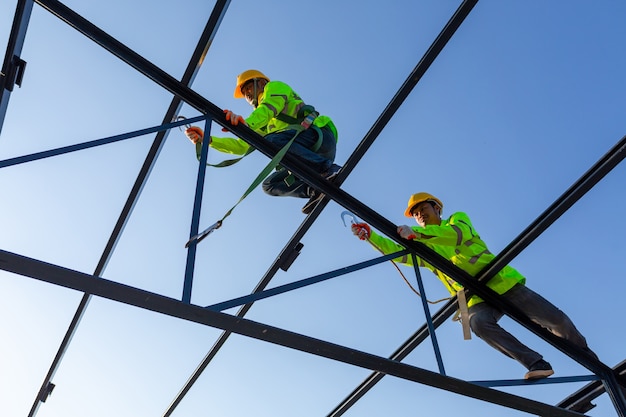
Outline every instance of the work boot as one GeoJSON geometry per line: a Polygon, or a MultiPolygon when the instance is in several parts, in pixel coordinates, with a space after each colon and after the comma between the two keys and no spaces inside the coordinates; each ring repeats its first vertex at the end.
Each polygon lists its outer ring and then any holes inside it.
{"type": "Polygon", "coordinates": [[[554,372],[550,364],[542,359],[531,365],[531,366],[526,374],[525,373],[524,379],[529,380],[545,378],[554,374],[554,372]]]}
{"type": "MultiPolygon", "coordinates": [[[[309,214],[316,206],[323,197],[325,195],[319,191],[315,189],[311,189],[311,195],[309,201],[303,206],[302,211],[303,214],[309,214]]],[[[321,172],[322,177],[331,182],[336,178],[341,168],[342,167],[336,164],[332,164],[330,168],[322,173],[321,172]]]]}
{"type": "Polygon", "coordinates": [[[336,164],[332,164],[326,171],[321,174],[325,179],[332,182],[337,176],[342,167],[336,164]]]}

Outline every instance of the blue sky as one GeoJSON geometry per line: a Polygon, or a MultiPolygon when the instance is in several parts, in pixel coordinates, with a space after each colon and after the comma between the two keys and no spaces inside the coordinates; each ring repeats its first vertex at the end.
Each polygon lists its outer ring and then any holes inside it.
{"type": "MultiPolygon", "coordinates": [[[[399,225],[412,221],[401,216],[410,193],[429,191],[445,202],[444,215],[464,210],[495,254],[502,250],[625,134],[623,98],[626,92],[625,3],[621,1],[480,1],[341,188],[399,225]]],[[[233,0],[192,88],[217,105],[247,116],[250,106],[231,97],[237,73],[255,67],[274,79],[289,83],[307,101],[334,120],[339,130],[338,163],[342,164],[354,150],[461,2],[444,0],[383,2],[322,0],[306,7],[298,2],[233,0]]],[[[172,96],[35,4],[22,55],[28,63],[22,87],[13,92],[0,137],[0,160],[159,125],[172,96]]],[[[55,378],[56,391],[39,409],[38,416],[160,416],[216,340],[221,331],[93,297],[55,378]]],[[[152,134],[109,145],[0,170],[3,203],[0,212],[0,248],[92,274],[153,140],[152,134]]],[[[626,288],[622,259],[626,246],[620,220],[626,210],[623,187],[626,169],[622,163],[511,263],[527,277],[528,285],[569,314],[604,363],[613,366],[624,359],[624,329],[620,308],[626,288]]],[[[236,416],[325,416],[371,372],[240,336],[232,336],[173,414],[177,416],[197,415],[236,416]]],[[[256,303],[246,318],[387,357],[425,321],[421,304],[390,264],[381,265],[256,303]]],[[[103,277],[178,299],[181,295],[197,165],[193,147],[179,130],[171,131],[103,277]]],[[[0,324],[4,342],[0,348],[0,416],[26,416],[83,294],[0,271],[0,324]]],[[[222,227],[199,245],[192,304],[207,305],[250,293],[302,221],[302,200],[270,198],[257,189],[235,210],[222,227]]],[[[64,3],[176,78],[181,76],[214,4],[201,1],[71,1],[64,3]]],[[[506,417],[526,414],[387,376],[345,415],[349,416],[473,414],[506,417]]],[[[289,271],[276,274],[271,286],[284,284],[376,257],[376,252],[352,236],[339,217],[343,209],[332,201],[303,239],[304,250],[289,271]]],[[[463,342],[460,325],[449,322],[436,331],[448,375],[466,380],[519,379],[526,370],[476,338],[463,342]]],[[[268,160],[257,152],[232,168],[208,171],[200,227],[213,223],[229,210],[268,160]]],[[[501,323],[552,363],[557,376],[589,374],[587,370],[506,317],[501,323]]],[[[507,392],[554,404],[583,385],[579,383],[504,388],[507,392]]],[[[430,370],[438,370],[430,344],[424,342],[404,362],[430,370]]],[[[17,1],[0,0],[0,45],[6,45],[17,1]]],[[[422,273],[428,299],[439,299],[447,293],[431,273],[422,273]]],[[[590,415],[614,416],[613,407],[605,394],[590,415]]],[[[199,113],[185,105],[182,114],[191,118],[199,113]]],[[[224,156],[212,151],[210,159],[218,162],[224,156]]]]}

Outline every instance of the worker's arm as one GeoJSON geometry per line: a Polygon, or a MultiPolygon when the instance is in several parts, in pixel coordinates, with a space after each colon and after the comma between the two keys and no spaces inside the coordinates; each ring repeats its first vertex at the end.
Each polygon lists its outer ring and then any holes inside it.
{"type": "MultiPolygon", "coordinates": [[[[410,240],[428,240],[428,244],[446,246],[457,246],[477,235],[473,229],[471,222],[466,214],[461,212],[456,212],[448,220],[443,221],[441,225],[429,225],[424,227],[414,226],[410,228],[415,232],[415,236],[410,240]]],[[[408,239],[408,236],[400,235],[408,239]]]]}
{"type": "MultiPolygon", "coordinates": [[[[370,226],[365,223],[356,223],[351,226],[354,235],[358,237],[362,240],[366,240],[375,248],[379,251],[385,254],[389,254],[407,249],[392,240],[382,236],[371,229],[370,226]]],[[[410,255],[406,255],[393,259],[393,261],[407,265],[413,265],[412,258],[410,255]]],[[[424,266],[422,261],[418,257],[419,266],[424,266]]]]}
{"type": "Polygon", "coordinates": [[[220,137],[211,136],[210,146],[215,149],[221,152],[238,155],[243,155],[249,150],[250,146],[248,143],[243,140],[238,138],[220,137]]]}
{"type": "MultiPolygon", "coordinates": [[[[209,145],[213,148],[221,152],[238,155],[245,155],[251,146],[239,138],[226,138],[210,136],[210,140],[209,145]]],[[[196,145],[198,156],[204,135],[204,133],[202,129],[196,126],[193,126],[185,130],[185,134],[189,139],[193,143],[196,145]]]]}

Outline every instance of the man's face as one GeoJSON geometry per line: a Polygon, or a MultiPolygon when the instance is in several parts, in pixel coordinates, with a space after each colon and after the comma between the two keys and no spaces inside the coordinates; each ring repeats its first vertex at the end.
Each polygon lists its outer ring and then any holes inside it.
{"type": "Polygon", "coordinates": [[[258,96],[263,90],[266,83],[264,79],[253,79],[248,81],[241,87],[241,91],[244,97],[249,104],[256,108],[258,104],[258,96]],[[255,86],[255,80],[257,81],[255,86]]]}
{"type": "Polygon", "coordinates": [[[439,225],[441,222],[440,213],[440,209],[429,202],[424,201],[418,204],[412,208],[411,212],[418,225],[422,227],[429,225],[439,225]]]}

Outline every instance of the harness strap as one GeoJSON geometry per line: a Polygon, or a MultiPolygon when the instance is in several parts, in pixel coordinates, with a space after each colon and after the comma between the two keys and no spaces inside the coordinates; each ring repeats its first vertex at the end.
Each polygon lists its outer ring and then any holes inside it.
{"type": "Polygon", "coordinates": [[[193,237],[187,242],[186,247],[195,242],[196,244],[214,230],[222,226],[223,222],[244,199],[275,169],[278,165],[298,135],[303,129],[301,126],[296,133],[277,153],[268,164],[257,176],[241,197],[226,213],[223,217],[205,231],[193,237]]]}
{"type": "MultiPolygon", "coordinates": [[[[205,165],[218,168],[227,167],[232,165],[238,162],[245,157],[256,150],[251,146],[245,154],[238,158],[231,159],[222,161],[222,162],[216,164],[212,164],[208,163],[205,165]]],[[[201,155],[202,147],[202,143],[199,141],[196,145],[196,151],[197,159],[199,160],[201,155]]]]}
{"type": "MultiPolygon", "coordinates": [[[[309,128],[313,128],[316,132],[318,136],[316,142],[309,148],[312,152],[316,152],[320,149],[323,142],[323,134],[320,128],[312,124],[315,119],[319,114],[316,112],[314,107],[310,105],[305,105],[299,110],[297,119],[282,113],[277,115],[276,118],[290,125],[284,130],[294,130],[297,132],[293,139],[303,131],[309,128]]],[[[240,161],[255,150],[253,147],[250,147],[246,153],[239,158],[229,159],[216,164],[207,163],[207,166],[218,168],[227,167],[232,165],[240,161]]],[[[202,148],[202,143],[199,141],[196,145],[196,154],[198,161],[200,159],[202,148]]]]}
{"type": "Polygon", "coordinates": [[[307,116],[312,113],[315,113],[315,116],[319,115],[315,110],[314,106],[310,105],[303,105],[298,111],[297,117],[290,116],[284,113],[280,113],[275,116],[275,118],[288,124],[301,124],[306,117],[307,116]]]}
{"type": "Polygon", "coordinates": [[[299,109],[297,117],[292,117],[283,113],[276,115],[275,118],[290,125],[284,130],[300,129],[302,126],[305,129],[312,128],[318,133],[318,140],[309,148],[312,152],[317,152],[320,148],[323,142],[323,134],[318,126],[313,125],[313,122],[319,114],[312,105],[304,105],[299,109]]]}
{"type": "Polygon", "coordinates": [[[460,320],[462,325],[464,340],[471,340],[471,335],[469,323],[469,316],[466,297],[464,288],[457,292],[457,299],[459,308],[460,320]]]}

